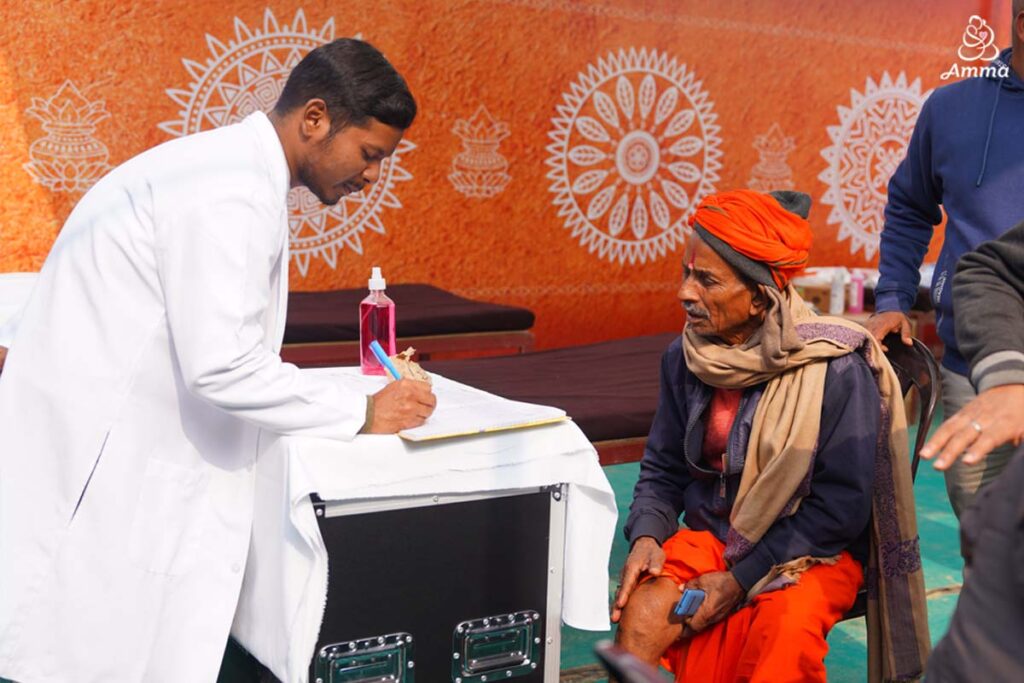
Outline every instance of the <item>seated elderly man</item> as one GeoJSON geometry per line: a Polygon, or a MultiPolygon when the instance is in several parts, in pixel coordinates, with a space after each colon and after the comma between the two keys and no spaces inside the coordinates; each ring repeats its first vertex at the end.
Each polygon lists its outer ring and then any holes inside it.
{"type": "Polygon", "coordinates": [[[660,661],[675,672],[677,681],[825,681],[826,634],[853,604],[867,572],[871,680],[913,680],[921,675],[929,646],[903,406],[897,379],[871,334],[844,319],[815,316],[787,281],[805,266],[811,241],[808,195],[790,192],[766,194],[743,190],[707,197],[690,220],[695,232],[684,259],[684,276],[678,295],[687,314],[687,328],[663,355],[660,402],[646,446],[625,533],[632,546],[611,612],[620,645],[653,664],[660,661]],[[705,590],[706,598],[691,619],[675,617],[672,610],[685,587],[705,590]],[[681,512],[687,527],[678,529],[681,512]]]}

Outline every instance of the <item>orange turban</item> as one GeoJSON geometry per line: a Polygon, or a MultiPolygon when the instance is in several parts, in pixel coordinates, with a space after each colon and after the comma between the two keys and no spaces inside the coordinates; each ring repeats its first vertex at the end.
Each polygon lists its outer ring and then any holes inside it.
{"type": "Polygon", "coordinates": [[[689,220],[691,227],[695,224],[723,242],[741,255],[768,266],[777,286],[783,290],[791,278],[806,267],[813,235],[806,217],[806,210],[809,206],[809,197],[798,193],[776,193],[783,199],[803,200],[803,216],[786,209],[775,196],[749,190],[736,190],[710,195],[704,199],[689,220]]]}

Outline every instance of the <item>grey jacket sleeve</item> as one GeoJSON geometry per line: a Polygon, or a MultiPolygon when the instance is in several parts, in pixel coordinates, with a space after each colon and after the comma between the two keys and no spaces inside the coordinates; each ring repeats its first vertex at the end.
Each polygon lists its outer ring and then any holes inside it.
{"type": "Polygon", "coordinates": [[[1011,229],[998,239],[984,243],[975,250],[964,255],[959,261],[953,283],[953,291],[956,335],[961,351],[970,364],[972,382],[979,392],[997,386],[1009,384],[1024,384],[1024,221],[1011,229]]]}

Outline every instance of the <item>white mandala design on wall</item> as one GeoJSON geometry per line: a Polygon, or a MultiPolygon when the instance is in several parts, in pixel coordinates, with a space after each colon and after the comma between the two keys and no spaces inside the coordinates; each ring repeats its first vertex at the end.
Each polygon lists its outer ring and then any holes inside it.
{"type": "MultiPolygon", "coordinates": [[[[169,89],[165,92],[180,106],[180,119],[159,124],[162,130],[178,137],[237,122],[256,111],[269,111],[277,100],[292,68],[311,50],[335,38],[334,18],[328,19],[320,29],[309,29],[303,10],[298,9],[291,24],[280,24],[269,7],[265,12],[262,28],[250,28],[236,16],[234,23],[235,36],[226,44],[208,33],[206,39],[211,55],[204,63],[183,59],[183,64],[192,79],[188,89],[169,89]]],[[[401,204],[394,192],[394,184],[412,177],[401,165],[403,155],[416,147],[411,141],[402,140],[393,156],[383,161],[378,181],[361,193],[345,196],[333,207],[324,206],[304,187],[289,191],[288,200],[291,256],[301,275],[306,276],[312,257],[323,258],[330,268],[336,269],[338,252],[346,247],[362,254],[362,235],[367,229],[380,234],[386,233],[380,214],[384,208],[400,208],[401,204]]]]}
{"type": "Polygon", "coordinates": [[[877,251],[884,218],[888,181],[904,157],[921,107],[931,91],[922,93],[920,78],[908,84],[906,74],[901,72],[894,81],[886,71],[877,85],[869,76],[864,93],[852,89],[850,106],[838,106],[839,125],[828,126],[828,132],[833,145],[823,150],[822,155],[828,165],[818,178],[829,186],[822,198],[822,203],[832,206],[827,222],[839,224],[839,240],[850,239],[852,255],[863,248],[866,258],[872,259],[877,251]]]}
{"type": "Polygon", "coordinates": [[[656,260],[684,241],[689,231],[687,220],[701,199],[715,190],[722,155],[716,114],[705,90],[686,65],[658,50],[629,48],[610,54],[587,67],[564,94],[548,137],[553,141],[547,148],[550,186],[559,215],[581,244],[607,260],[633,264],[656,260]]]}

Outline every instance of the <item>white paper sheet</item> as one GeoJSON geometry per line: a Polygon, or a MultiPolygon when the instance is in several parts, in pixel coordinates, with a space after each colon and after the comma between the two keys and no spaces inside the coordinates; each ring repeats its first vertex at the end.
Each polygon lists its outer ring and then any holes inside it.
{"type": "MultiPolygon", "coordinates": [[[[434,392],[437,398],[437,408],[423,426],[399,432],[399,436],[403,439],[416,442],[519,428],[547,424],[567,419],[565,411],[554,407],[509,400],[431,373],[434,392]]],[[[381,376],[366,376],[353,369],[332,368],[323,371],[344,374],[347,387],[369,394],[375,393],[385,386],[389,380],[381,376]]]]}

